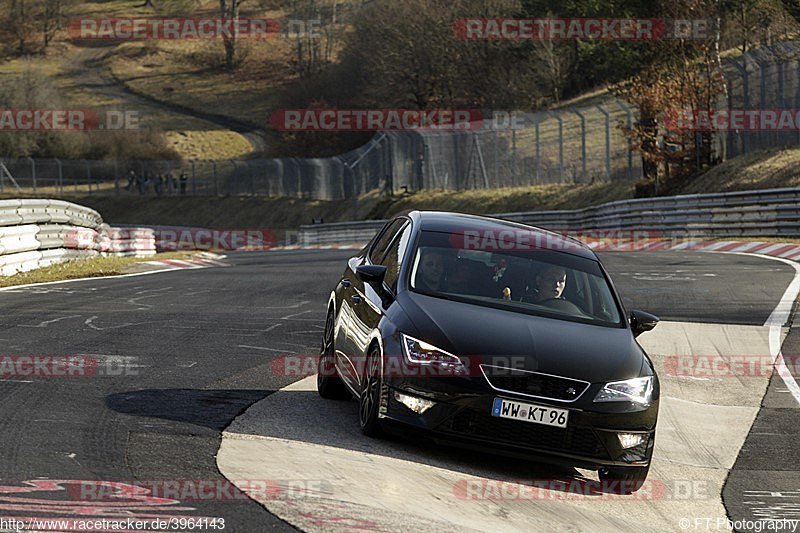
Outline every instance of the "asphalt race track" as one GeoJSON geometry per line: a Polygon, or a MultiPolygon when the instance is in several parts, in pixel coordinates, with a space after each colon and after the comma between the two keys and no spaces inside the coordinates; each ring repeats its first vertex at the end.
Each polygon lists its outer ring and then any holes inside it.
{"type": "MultiPolygon", "coordinates": [[[[273,394],[300,379],[277,371],[276,357],[318,353],[326,299],[352,251],[297,251],[231,254],[226,260],[231,266],[27,287],[0,292],[0,338],[3,356],[82,356],[94,362],[95,370],[82,375],[56,377],[1,375],[0,385],[0,517],[75,518],[102,516],[107,510],[82,500],[72,487],[91,480],[123,483],[174,480],[227,483],[216,462],[223,431],[250,407],[264,406],[261,429],[296,443],[403,460],[411,468],[403,483],[416,483],[415,475],[503,475],[505,479],[524,479],[552,473],[535,465],[509,465],[501,460],[401,441],[378,445],[359,437],[355,403],[334,406],[341,418],[316,421],[316,402],[300,383],[296,392],[273,394]],[[13,488],[32,487],[31,480],[40,480],[35,491],[18,492],[13,488]],[[326,434],[327,423],[343,434],[326,434]],[[48,487],[41,480],[61,480],[48,487]],[[289,421],[286,412],[300,413],[289,421]]],[[[768,344],[764,327],[795,276],[795,269],[782,262],[751,256],[705,252],[606,253],[601,256],[628,306],[653,312],[665,320],[661,341],[696,349],[712,324],[725,339],[708,341],[735,353],[741,330],[759,351],[768,344]]],[[[763,384],[743,385],[737,380],[705,381],[673,379],[677,417],[683,402],[706,403],[703,394],[714,394],[719,424],[742,425],[734,437],[744,443],[732,449],[695,440],[664,441],[662,475],[681,469],[683,459],[700,473],[712,456],[726,456],[709,469],[708,479],[720,479],[708,501],[723,495],[726,514],[733,519],[763,517],[766,508],[775,517],[800,518],[800,452],[796,446],[798,405],[781,378],[765,376],[763,384]],[[737,404],[737,391],[749,399],[737,404]],[[756,420],[752,428],[742,413],[756,420]]],[[[351,507],[374,513],[337,522],[334,510],[323,508],[315,517],[253,501],[234,489],[223,497],[160,500],[131,498],[116,510],[134,516],[225,518],[225,531],[291,530],[296,525],[319,530],[358,527],[381,530],[390,522],[398,529],[438,529],[439,524],[422,515],[403,517],[383,505],[410,496],[389,486],[376,487],[366,507],[351,507]]],[[[603,505],[601,525],[625,527],[631,515],[646,526],[652,506],[635,501],[603,505]]],[[[591,508],[579,502],[557,501],[541,507],[523,507],[532,524],[567,516],[563,511],[578,509],[582,519],[592,520],[591,508]]],[[[323,453],[296,464],[280,464],[289,472],[314,464],[321,471],[339,468],[323,453]]],[[[783,354],[800,354],[800,335],[789,331],[783,354]]],[[[271,457],[249,456],[237,458],[251,477],[247,461],[272,466],[271,457]]],[[[324,492],[335,491],[349,480],[320,477],[324,492]]]]}

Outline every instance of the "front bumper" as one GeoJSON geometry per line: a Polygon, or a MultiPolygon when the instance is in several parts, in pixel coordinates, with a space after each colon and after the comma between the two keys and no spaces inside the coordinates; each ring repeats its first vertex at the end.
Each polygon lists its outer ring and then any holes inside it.
{"type": "MultiPolygon", "coordinates": [[[[384,385],[381,412],[383,418],[401,426],[404,434],[411,426],[435,442],[484,452],[589,469],[626,466],[648,466],[652,457],[658,408],[658,399],[645,409],[629,405],[591,403],[593,394],[574,404],[544,400],[486,390],[457,394],[444,394],[430,391],[431,380],[424,389],[403,379],[402,382],[384,385]],[[569,419],[566,429],[522,421],[490,416],[493,401],[497,396],[516,401],[561,408],[569,410],[569,419]],[[435,405],[423,414],[417,414],[395,399],[394,390],[436,401],[435,405]],[[623,449],[617,436],[619,432],[644,434],[647,440],[633,448],[623,449]]],[[[452,390],[452,382],[445,387],[452,390]]],[[[394,424],[388,424],[390,432],[394,424]]]]}

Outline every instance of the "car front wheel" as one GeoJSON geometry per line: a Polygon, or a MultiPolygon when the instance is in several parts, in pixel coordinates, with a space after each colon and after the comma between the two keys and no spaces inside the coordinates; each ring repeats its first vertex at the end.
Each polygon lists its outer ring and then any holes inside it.
{"type": "Polygon", "coordinates": [[[342,381],[335,369],[334,357],[335,353],[334,336],[334,314],[330,312],[326,320],[326,324],[323,339],[323,344],[318,364],[317,383],[318,392],[320,396],[327,399],[342,400],[347,400],[353,397],[342,381]]]}
{"type": "Polygon", "coordinates": [[[612,493],[629,495],[641,489],[648,475],[649,470],[649,466],[644,467],[616,467],[604,468],[599,470],[599,476],[600,480],[603,484],[604,490],[612,493]]]}

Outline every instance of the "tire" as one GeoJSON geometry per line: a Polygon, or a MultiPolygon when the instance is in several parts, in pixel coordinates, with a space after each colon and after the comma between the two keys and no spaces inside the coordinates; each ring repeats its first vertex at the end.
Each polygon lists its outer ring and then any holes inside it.
{"type": "Polygon", "coordinates": [[[380,395],[382,384],[381,356],[378,348],[373,348],[366,359],[365,373],[362,385],[361,393],[359,399],[359,419],[362,433],[368,437],[379,438],[384,435],[382,424],[378,416],[379,409],[380,395]]]}
{"type": "Polygon", "coordinates": [[[629,495],[641,489],[649,473],[649,466],[644,467],[620,467],[604,468],[599,470],[599,477],[604,487],[617,494],[629,495]]]}
{"type": "Polygon", "coordinates": [[[326,399],[339,400],[348,400],[352,398],[352,395],[336,372],[334,361],[335,348],[334,341],[334,317],[331,311],[326,320],[326,324],[323,339],[323,344],[318,364],[317,383],[318,392],[320,396],[326,399]]]}

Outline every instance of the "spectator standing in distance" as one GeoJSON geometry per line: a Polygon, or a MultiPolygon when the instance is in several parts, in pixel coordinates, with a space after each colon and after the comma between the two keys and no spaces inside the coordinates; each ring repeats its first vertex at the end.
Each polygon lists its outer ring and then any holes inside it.
{"type": "Polygon", "coordinates": [[[174,177],[172,175],[171,171],[168,171],[165,175],[165,186],[167,194],[170,194],[176,190],[175,181],[174,177]]]}
{"type": "Polygon", "coordinates": [[[185,196],[187,187],[188,180],[188,176],[185,171],[180,174],[180,194],[185,196]]]}

